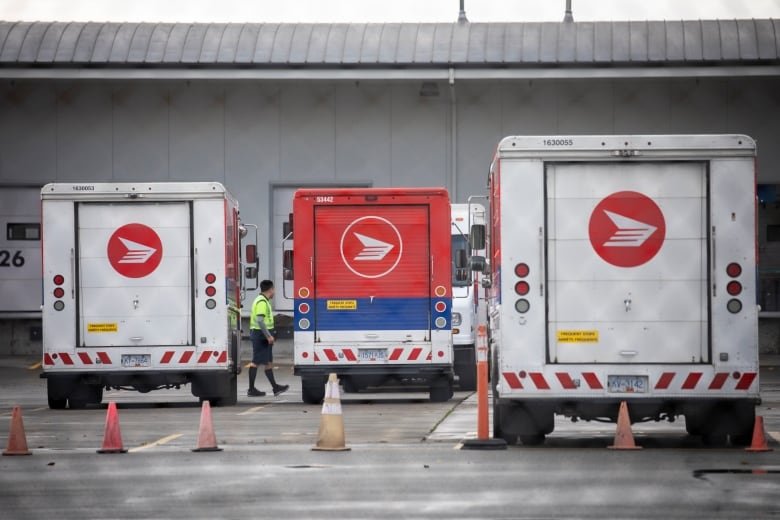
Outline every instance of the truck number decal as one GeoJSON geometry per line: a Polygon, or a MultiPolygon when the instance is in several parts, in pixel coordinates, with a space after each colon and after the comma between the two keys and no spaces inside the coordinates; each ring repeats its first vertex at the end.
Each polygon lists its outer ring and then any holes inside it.
{"type": "Polygon", "coordinates": [[[25,259],[21,251],[17,251],[13,252],[6,250],[0,250],[0,267],[15,267],[19,268],[25,266],[25,259]]]}
{"type": "Polygon", "coordinates": [[[573,146],[573,139],[544,139],[542,143],[546,146],[573,146]]]}
{"type": "Polygon", "coordinates": [[[319,203],[333,203],[335,199],[331,196],[317,196],[316,198],[316,202],[319,203]]]}

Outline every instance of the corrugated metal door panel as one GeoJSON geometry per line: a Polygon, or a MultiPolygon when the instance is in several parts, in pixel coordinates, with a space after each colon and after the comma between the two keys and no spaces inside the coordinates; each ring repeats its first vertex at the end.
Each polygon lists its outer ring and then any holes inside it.
{"type": "Polygon", "coordinates": [[[562,363],[678,363],[706,361],[708,354],[708,256],[706,168],[702,163],[594,164],[551,164],[547,169],[547,223],[549,323],[548,339],[550,359],[562,363]]]}
{"type": "MultiPolygon", "coordinates": [[[[344,341],[350,331],[361,333],[360,341],[424,341],[429,338],[430,322],[430,275],[431,264],[429,232],[429,208],[423,205],[384,206],[317,206],[314,213],[315,253],[315,325],[319,341],[344,341]]],[[[297,221],[296,226],[306,225],[297,221]]]]}
{"type": "Polygon", "coordinates": [[[188,203],[125,203],[121,204],[78,204],[78,271],[80,291],[80,346],[171,346],[192,344],[192,296],[190,212],[188,203]]]}

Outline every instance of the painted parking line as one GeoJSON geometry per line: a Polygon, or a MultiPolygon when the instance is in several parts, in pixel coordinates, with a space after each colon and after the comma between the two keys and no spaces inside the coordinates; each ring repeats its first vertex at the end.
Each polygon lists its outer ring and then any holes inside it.
{"type": "Polygon", "coordinates": [[[768,431],[767,434],[771,437],[777,442],[780,443],[780,432],[776,431],[768,431]]]}
{"type": "Polygon", "coordinates": [[[33,364],[29,366],[28,365],[28,370],[37,370],[42,367],[42,363],[40,361],[38,362],[33,364]]]}
{"type": "Polygon", "coordinates": [[[247,415],[260,411],[267,407],[269,405],[263,405],[259,406],[256,406],[248,409],[242,412],[235,414],[240,416],[247,415]]]}
{"type": "Polygon", "coordinates": [[[151,443],[129,449],[128,451],[132,453],[140,451],[154,447],[163,445],[178,438],[182,436],[181,432],[175,434],[169,435],[151,443]]]}

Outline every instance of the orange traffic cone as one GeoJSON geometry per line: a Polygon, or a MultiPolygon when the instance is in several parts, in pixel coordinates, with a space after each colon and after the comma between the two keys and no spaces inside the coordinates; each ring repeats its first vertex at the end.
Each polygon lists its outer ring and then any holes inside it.
{"type": "Polygon", "coordinates": [[[754,452],[761,452],[774,451],[768,445],[764,428],[763,417],[761,416],[756,416],[755,419],[754,428],[751,446],[746,448],[745,451],[754,452]]]}
{"type": "Polygon", "coordinates": [[[212,420],[210,405],[209,400],[204,400],[202,406],[197,446],[191,451],[196,452],[205,452],[222,451],[222,449],[218,447],[212,420]]]}
{"type": "Polygon", "coordinates": [[[21,410],[20,406],[15,406],[12,411],[11,421],[7,447],[1,454],[5,456],[31,455],[27,445],[21,410]]]}
{"type": "Polygon", "coordinates": [[[627,404],[624,400],[620,405],[614,444],[608,447],[609,449],[622,450],[638,450],[643,448],[635,444],[630,421],[627,404]]]}
{"type": "Polygon", "coordinates": [[[111,401],[108,406],[106,417],[104,438],[102,448],[96,451],[98,453],[104,454],[123,453],[128,452],[123,446],[116,403],[111,401]]]}
{"type": "Polygon", "coordinates": [[[316,451],[348,451],[351,449],[345,446],[345,435],[339,389],[339,383],[336,373],[331,373],[326,384],[326,389],[321,418],[317,443],[312,449],[316,451]]]}

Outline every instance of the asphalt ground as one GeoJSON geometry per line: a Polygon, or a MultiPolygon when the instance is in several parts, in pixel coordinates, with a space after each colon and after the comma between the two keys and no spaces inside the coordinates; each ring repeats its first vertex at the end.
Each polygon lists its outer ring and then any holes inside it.
{"type": "MultiPolygon", "coordinates": [[[[106,405],[80,410],[48,410],[44,383],[30,361],[22,358],[0,358],[0,445],[5,447],[12,405],[23,406],[25,430],[32,457],[0,457],[0,519],[75,518],[432,518],[780,518],[780,452],[749,453],[737,448],[707,449],[698,438],[686,435],[683,422],[635,424],[634,433],[642,451],[616,452],[605,449],[612,441],[614,425],[557,419],[556,430],[541,447],[514,446],[499,452],[458,450],[459,442],[476,432],[476,400],[473,394],[460,392],[448,403],[429,403],[426,393],[390,391],[342,395],[348,452],[313,452],[320,420],[320,407],[301,403],[299,383],[288,364],[277,368],[277,380],[291,384],[291,391],[278,397],[246,398],[246,371],[241,375],[238,406],[212,409],[216,437],[223,452],[191,453],[197,442],[200,407],[187,388],[141,394],[130,392],[106,392],[104,402],[117,401],[123,442],[129,453],[120,455],[97,455],[103,436],[106,405]]],[[[764,416],[772,447],[780,449],[775,439],[780,437],[780,367],[765,366],[761,374],[763,403],[757,412],[764,416]]],[[[261,390],[268,383],[258,374],[261,390]]]]}

